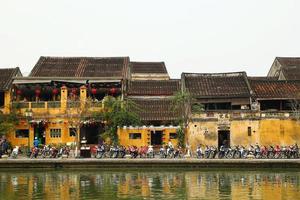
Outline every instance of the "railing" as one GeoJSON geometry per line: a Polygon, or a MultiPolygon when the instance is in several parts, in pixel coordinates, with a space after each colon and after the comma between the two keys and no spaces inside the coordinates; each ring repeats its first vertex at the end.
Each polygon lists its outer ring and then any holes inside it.
{"type": "Polygon", "coordinates": [[[29,102],[13,102],[12,104],[12,108],[16,109],[29,108],[29,102]]]}
{"type": "Polygon", "coordinates": [[[102,107],[102,102],[100,101],[96,102],[91,102],[91,107],[98,108],[98,107],[102,107]]]}
{"type": "Polygon", "coordinates": [[[205,111],[198,114],[193,114],[193,119],[203,120],[207,120],[230,119],[250,119],[271,118],[296,118],[296,117],[300,118],[300,113],[296,114],[298,113],[291,111],[262,111],[244,110],[240,110],[228,111],[222,110],[224,111],[205,111]]]}
{"type": "Polygon", "coordinates": [[[285,111],[287,112],[281,111],[261,111],[260,114],[261,118],[284,118],[295,117],[295,113],[290,111],[285,111]]]}
{"type": "Polygon", "coordinates": [[[61,106],[61,102],[59,101],[49,101],[48,104],[48,108],[60,108],[61,106]]]}
{"type": "Polygon", "coordinates": [[[67,104],[67,108],[80,108],[81,102],[79,101],[68,101],[67,104]]]}
{"type": "Polygon", "coordinates": [[[31,108],[46,108],[45,104],[46,103],[42,101],[40,102],[31,102],[31,108]]]}

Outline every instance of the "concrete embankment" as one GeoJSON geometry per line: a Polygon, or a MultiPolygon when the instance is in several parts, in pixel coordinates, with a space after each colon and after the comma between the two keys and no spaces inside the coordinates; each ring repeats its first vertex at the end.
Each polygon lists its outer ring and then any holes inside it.
{"type": "Polygon", "coordinates": [[[263,160],[255,159],[251,160],[245,159],[180,159],[9,159],[5,160],[0,158],[0,170],[15,169],[61,169],[73,168],[74,169],[100,169],[98,168],[107,169],[126,169],[135,168],[139,169],[144,168],[184,168],[188,169],[195,168],[204,168],[208,169],[219,168],[235,168],[240,169],[244,168],[249,169],[270,168],[289,169],[300,169],[300,159],[291,159],[287,160],[281,159],[261,159],[263,160]]]}

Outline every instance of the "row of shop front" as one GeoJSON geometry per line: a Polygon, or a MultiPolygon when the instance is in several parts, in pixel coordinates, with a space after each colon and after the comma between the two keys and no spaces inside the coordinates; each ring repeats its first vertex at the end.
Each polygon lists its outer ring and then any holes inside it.
{"type": "MultiPolygon", "coordinates": [[[[285,146],[300,143],[300,124],[298,120],[290,118],[264,118],[262,119],[244,119],[223,121],[217,120],[205,120],[203,119],[195,120],[189,124],[186,135],[186,142],[190,144],[194,150],[198,144],[219,146],[224,144],[233,146],[236,145],[242,145],[247,146],[251,144],[270,145],[280,145],[285,146]]],[[[49,121],[35,120],[29,122],[21,120],[14,133],[8,134],[8,139],[14,145],[32,146],[35,136],[39,139],[41,144],[74,144],[86,137],[87,144],[93,145],[98,143],[102,139],[102,135],[104,131],[103,124],[97,122],[76,124],[66,119],[57,119],[49,121]]],[[[176,146],[178,141],[177,129],[180,127],[172,126],[142,126],[138,127],[119,127],[118,132],[119,144],[126,146],[133,145],[137,147],[151,145],[158,146],[166,145],[170,140],[176,146]]]]}

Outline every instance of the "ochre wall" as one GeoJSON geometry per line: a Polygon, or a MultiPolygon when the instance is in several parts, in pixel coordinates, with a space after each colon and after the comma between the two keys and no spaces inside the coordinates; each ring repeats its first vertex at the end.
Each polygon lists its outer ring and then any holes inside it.
{"type": "MultiPolygon", "coordinates": [[[[242,145],[246,146],[257,143],[261,145],[290,145],[296,143],[300,144],[300,122],[292,119],[262,119],[258,120],[238,120],[230,121],[229,127],[230,127],[230,146],[238,145],[242,145]],[[248,127],[251,127],[251,136],[248,136],[248,127]]],[[[187,138],[188,142],[192,145],[193,150],[200,144],[205,145],[211,145],[218,146],[218,126],[219,126],[217,121],[200,121],[190,123],[188,127],[187,138]]]]}
{"type": "MultiPolygon", "coordinates": [[[[76,142],[76,137],[72,136],[73,137],[70,137],[69,130],[70,127],[73,127],[66,121],[64,121],[60,119],[55,119],[57,120],[48,122],[48,124],[45,129],[46,134],[46,138],[45,140],[47,145],[50,144],[57,144],[61,143],[65,144],[67,143],[76,142]],[[50,135],[50,129],[61,129],[61,137],[59,138],[51,138],[50,135]]],[[[13,146],[17,145],[19,146],[23,145],[24,146],[33,146],[34,134],[34,127],[29,124],[28,122],[21,120],[19,124],[14,128],[16,129],[12,131],[8,134],[7,135],[7,139],[11,142],[13,146]],[[15,135],[15,130],[17,129],[29,129],[29,140],[28,142],[28,138],[17,138],[15,135]]]]}
{"type": "MultiPolygon", "coordinates": [[[[124,129],[122,128],[118,129],[118,136],[120,145],[129,146],[133,145],[138,147],[142,146],[146,146],[150,145],[151,141],[151,133],[152,129],[151,128],[146,128],[142,127],[138,128],[130,128],[124,129]],[[129,134],[132,133],[141,133],[141,139],[129,139],[129,134]]],[[[176,133],[176,128],[165,128],[157,130],[159,131],[163,131],[163,135],[162,138],[163,144],[167,144],[170,139],[171,141],[174,146],[177,146],[177,139],[171,139],[169,138],[169,134],[172,133],[176,133]]]]}

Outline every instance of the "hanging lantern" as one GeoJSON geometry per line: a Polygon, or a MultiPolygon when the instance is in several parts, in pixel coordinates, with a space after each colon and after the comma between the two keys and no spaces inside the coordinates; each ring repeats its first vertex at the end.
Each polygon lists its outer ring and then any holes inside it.
{"type": "Polygon", "coordinates": [[[92,88],[91,91],[91,92],[94,96],[95,94],[96,96],[97,90],[96,88],[92,88]]]}
{"type": "Polygon", "coordinates": [[[112,88],[109,90],[111,94],[116,94],[117,90],[116,88],[112,88]]]}
{"type": "Polygon", "coordinates": [[[57,95],[59,91],[57,90],[59,89],[55,88],[52,90],[52,94],[55,95],[57,95]]]}
{"type": "Polygon", "coordinates": [[[17,95],[21,95],[22,93],[22,92],[19,88],[16,92],[17,95]]]}
{"type": "Polygon", "coordinates": [[[42,91],[38,88],[36,89],[35,90],[35,94],[37,97],[40,96],[41,92],[42,91]]]}

